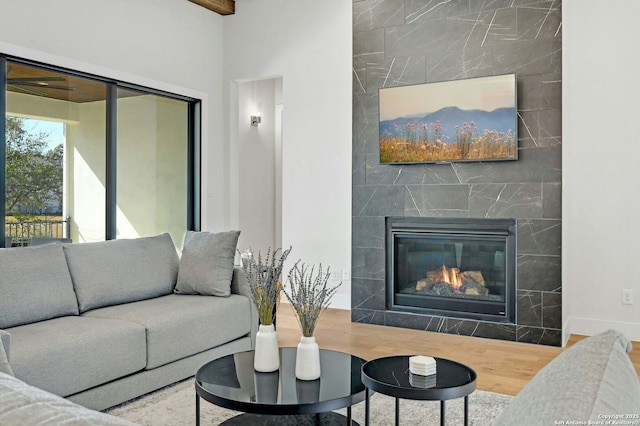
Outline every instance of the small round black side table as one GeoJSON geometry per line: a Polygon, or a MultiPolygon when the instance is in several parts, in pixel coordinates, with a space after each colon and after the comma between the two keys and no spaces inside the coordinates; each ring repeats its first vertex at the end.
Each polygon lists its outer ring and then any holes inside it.
{"type": "Polygon", "coordinates": [[[365,400],[365,387],[361,380],[361,371],[365,360],[350,354],[320,349],[321,377],[313,381],[298,380],[295,376],[296,348],[280,348],[280,369],[271,373],[256,372],[253,367],[254,351],[241,352],[219,358],[207,363],[198,370],[195,376],[196,400],[196,425],[200,425],[200,398],[222,407],[245,412],[221,424],[226,426],[247,425],[299,425],[358,425],[351,417],[351,406],[365,400]],[[347,408],[347,417],[331,411],[341,408],[347,408]]]}
{"type": "Polygon", "coordinates": [[[436,358],[436,376],[412,376],[409,370],[409,355],[403,356],[394,356],[376,359],[364,364],[362,370],[362,382],[366,386],[365,409],[365,425],[369,426],[369,417],[370,391],[377,392],[390,396],[395,397],[395,424],[399,426],[399,399],[426,400],[441,400],[441,409],[440,424],[445,426],[445,400],[464,397],[464,424],[468,426],[468,395],[476,389],[476,373],[470,368],[460,363],[448,359],[436,358]]]}

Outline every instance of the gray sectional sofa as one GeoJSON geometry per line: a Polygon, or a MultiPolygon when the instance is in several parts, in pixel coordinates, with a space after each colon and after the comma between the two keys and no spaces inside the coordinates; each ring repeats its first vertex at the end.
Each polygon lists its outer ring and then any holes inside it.
{"type": "Polygon", "coordinates": [[[255,308],[249,296],[248,284],[241,269],[233,266],[235,242],[224,249],[229,252],[224,262],[218,262],[216,249],[206,252],[215,241],[207,237],[204,244],[185,244],[182,259],[178,256],[171,236],[165,234],[155,237],[76,244],[55,244],[24,248],[0,249],[0,335],[16,377],[29,384],[93,409],[102,410],[191,376],[203,364],[216,357],[253,348],[258,324],[255,308]],[[224,284],[209,295],[196,290],[176,293],[176,282],[183,281],[183,289],[198,289],[198,285],[184,286],[185,282],[206,274],[210,264],[217,268],[213,273],[224,284]],[[184,254],[189,247],[191,251],[188,262],[184,254]]]}
{"type": "Polygon", "coordinates": [[[621,332],[609,330],[576,343],[564,351],[538,372],[508,405],[493,426],[529,425],[592,424],[610,425],[615,424],[640,425],[640,384],[637,373],[628,355],[632,348],[631,343],[621,332]]]}

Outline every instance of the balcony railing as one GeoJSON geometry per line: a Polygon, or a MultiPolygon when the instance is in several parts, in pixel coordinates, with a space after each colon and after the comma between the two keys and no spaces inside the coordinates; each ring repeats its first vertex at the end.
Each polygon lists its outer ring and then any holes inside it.
{"type": "Polygon", "coordinates": [[[5,224],[5,234],[7,242],[6,246],[16,247],[29,246],[32,238],[69,238],[70,232],[70,216],[62,220],[49,219],[26,221],[7,221],[5,224]]]}

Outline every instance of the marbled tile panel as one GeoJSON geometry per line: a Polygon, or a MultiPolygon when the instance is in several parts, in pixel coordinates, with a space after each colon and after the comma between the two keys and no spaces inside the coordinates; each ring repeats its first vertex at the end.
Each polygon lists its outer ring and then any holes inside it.
{"type": "Polygon", "coordinates": [[[561,298],[562,130],[561,0],[355,0],[354,4],[353,115],[353,277],[354,282],[352,320],[356,321],[559,346],[561,342],[561,298]],[[517,221],[517,300],[518,308],[517,325],[493,324],[487,322],[385,311],[381,286],[385,279],[384,246],[384,216],[481,217],[515,217],[517,221]],[[518,75],[519,161],[443,164],[379,165],[378,88],[513,73],[518,75]],[[397,17],[403,9],[404,22],[397,17]]]}
{"type": "Polygon", "coordinates": [[[498,43],[494,47],[494,72],[498,74],[514,72],[521,76],[554,73],[560,73],[562,69],[561,67],[562,51],[560,41],[553,39],[543,39],[539,40],[535,40],[513,41],[498,43]]]}
{"type": "Polygon", "coordinates": [[[400,165],[388,165],[379,163],[379,159],[377,155],[367,156],[367,184],[383,184],[406,185],[428,185],[457,184],[461,183],[459,178],[451,164],[422,164],[400,165]]]}
{"type": "Polygon", "coordinates": [[[542,185],[539,183],[526,183],[524,184],[475,184],[471,185],[471,191],[469,197],[469,213],[470,217],[492,218],[515,218],[542,217],[542,185]]]}
{"type": "Polygon", "coordinates": [[[451,17],[447,19],[447,29],[450,34],[455,34],[449,41],[448,47],[451,49],[459,49],[480,48],[494,45],[498,42],[508,42],[516,40],[516,8],[505,8],[479,12],[467,15],[451,17]]]}
{"type": "Polygon", "coordinates": [[[540,328],[523,326],[521,327],[517,327],[517,342],[529,343],[553,346],[561,346],[561,330],[557,329],[540,328]]]}
{"type": "Polygon", "coordinates": [[[426,56],[426,62],[427,82],[433,82],[455,80],[476,77],[480,77],[494,74],[493,70],[494,54],[493,48],[488,47],[485,48],[448,49],[444,48],[428,52],[426,56]]]}
{"type": "Polygon", "coordinates": [[[353,111],[354,119],[359,120],[364,120],[364,122],[354,122],[354,125],[370,125],[375,124],[376,146],[378,143],[378,127],[379,119],[378,94],[360,93],[362,94],[354,94],[353,99],[353,111]]]}
{"type": "Polygon", "coordinates": [[[386,280],[385,254],[385,250],[380,248],[354,247],[352,250],[352,280],[358,278],[376,280],[386,280]]]}
{"type": "Polygon", "coordinates": [[[356,186],[360,186],[366,184],[366,157],[368,156],[354,154],[352,160],[352,185],[356,186]]]}
{"type": "Polygon", "coordinates": [[[352,212],[353,216],[401,216],[404,211],[405,199],[404,186],[383,185],[378,186],[361,186],[353,187],[353,199],[352,212]]]}
{"type": "Polygon", "coordinates": [[[552,182],[561,182],[562,176],[561,146],[531,148],[519,150],[517,161],[512,161],[460,164],[454,166],[462,182],[467,183],[529,183],[552,182]]]}
{"type": "Polygon", "coordinates": [[[357,309],[351,309],[351,321],[353,322],[369,324],[376,325],[385,325],[385,311],[357,309]]]}
{"type": "Polygon", "coordinates": [[[404,216],[441,217],[468,217],[469,211],[469,185],[406,185],[404,216]]]}
{"type": "Polygon", "coordinates": [[[412,84],[420,84],[426,82],[426,59],[425,55],[416,55],[414,56],[402,57],[387,59],[380,62],[371,62],[367,64],[367,80],[366,88],[367,92],[372,93],[377,92],[378,89],[386,87],[394,87],[412,84]]]}
{"type": "Polygon", "coordinates": [[[508,8],[513,6],[514,0],[484,0],[478,1],[470,0],[470,12],[491,11],[498,9],[508,8]]]}
{"type": "Polygon", "coordinates": [[[386,229],[385,218],[381,216],[377,217],[352,217],[352,246],[357,247],[378,248],[385,249],[385,235],[386,229]]]}
{"type": "Polygon", "coordinates": [[[561,293],[544,292],[542,295],[542,326],[546,328],[551,328],[560,329],[562,326],[562,308],[561,310],[562,297],[561,293]]]}
{"type": "Polygon", "coordinates": [[[477,337],[490,338],[511,341],[516,341],[516,326],[512,324],[495,323],[482,321],[455,319],[456,318],[446,318],[446,332],[450,334],[454,334],[477,337]]]}
{"type": "MultiPolygon", "coordinates": [[[[369,31],[354,32],[353,37],[353,58],[354,64],[365,64],[383,61],[385,57],[385,29],[382,28],[369,31]]],[[[411,55],[403,55],[407,57],[411,55]]],[[[354,66],[354,68],[360,68],[358,67],[354,66]]]]}
{"type": "Polygon", "coordinates": [[[562,184],[559,183],[546,182],[542,184],[543,192],[542,191],[543,199],[543,214],[542,218],[549,218],[562,219],[562,184]]]}
{"type": "Polygon", "coordinates": [[[421,315],[409,313],[396,312],[392,311],[387,311],[385,325],[405,328],[437,332],[441,332],[444,326],[446,319],[441,317],[426,315],[421,315]]]}
{"type": "Polygon", "coordinates": [[[448,18],[448,17],[468,14],[470,9],[470,0],[405,0],[406,24],[421,23],[433,20],[448,18]]]}
{"type": "Polygon", "coordinates": [[[541,82],[542,76],[538,75],[533,75],[529,76],[518,76],[517,81],[517,108],[520,113],[527,111],[540,111],[542,103],[540,94],[541,90],[541,82]]]}
{"type": "Polygon", "coordinates": [[[379,310],[383,311],[385,308],[386,293],[385,286],[385,280],[374,280],[368,279],[356,278],[351,280],[351,286],[352,308],[360,309],[379,310]]]}
{"type": "Polygon", "coordinates": [[[562,75],[559,73],[555,74],[547,74],[541,75],[540,92],[541,108],[549,108],[557,111],[561,111],[562,105],[562,75]]]}
{"type": "Polygon", "coordinates": [[[517,295],[517,324],[521,325],[538,327],[542,327],[542,292],[518,290],[517,295]]]}
{"type": "Polygon", "coordinates": [[[517,234],[518,242],[517,247],[518,255],[524,254],[561,256],[561,220],[553,219],[521,219],[517,221],[517,234]]]}
{"type": "Polygon", "coordinates": [[[354,62],[352,70],[352,81],[353,95],[357,94],[366,93],[366,89],[367,81],[366,79],[367,75],[367,63],[356,63],[354,62]]]}
{"type": "Polygon", "coordinates": [[[423,184],[425,179],[426,169],[427,165],[393,165],[379,164],[379,156],[368,156],[366,166],[366,183],[370,185],[383,184],[396,185],[419,184],[423,184]]]}
{"type": "Polygon", "coordinates": [[[556,39],[560,39],[561,35],[561,14],[560,1],[542,2],[525,6],[516,7],[517,13],[518,32],[517,33],[518,40],[537,40],[547,38],[556,39]]]}
{"type": "Polygon", "coordinates": [[[352,150],[354,155],[374,155],[379,156],[378,117],[377,113],[373,114],[368,114],[364,116],[354,117],[352,130],[353,136],[353,143],[352,150]]]}
{"type": "Polygon", "coordinates": [[[405,22],[405,4],[404,0],[363,0],[353,4],[353,31],[357,32],[392,26],[403,25],[405,22]]]}
{"type": "Polygon", "coordinates": [[[560,145],[562,141],[562,117],[561,110],[545,109],[539,112],[538,124],[539,128],[539,141],[538,146],[549,146],[560,145]]]}
{"type": "Polygon", "coordinates": [[[561,256],[518,255],[516,260],[517,264],[517,277],[518,289],[523,290],[543,291],[558,292],[561,290],[561,256]]]}
{"type": "Polygon", "coordinates": [[[518,129],[518,143],[520,151],[526,148],[534,148],[538,146],[539,132],[539,110],[525,110],[523,111],[518,111],[517,115],[518,129]]]}
{"type": "Polygon", "coordinates": [[[385,34],[385,58],[402,57],[425,54],[433,50],[445,48],[448,46],[448,36],[446,30],[447,23],[446,20],[433,20],[428,22],[392,27],[387,28],[385,34]]]}

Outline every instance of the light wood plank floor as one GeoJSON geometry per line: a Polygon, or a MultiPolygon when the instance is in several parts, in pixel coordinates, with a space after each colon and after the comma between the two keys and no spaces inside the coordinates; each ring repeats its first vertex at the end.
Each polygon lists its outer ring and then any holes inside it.
{"type": "MultiPolygon", "coordinates": [[[[511,395],[516,395],[536,373],[563,350],[561,348],[548,346],[428,332],[416,330],[356,323],[350,322],[350,310],[328,309],[319,320],[315,334],[316,340],[321,348],[341,351],[353,354],[367,360],[384,356],[397,355],[420,354],[451,359],[467,365],[474,369],[478,375],[477,389],[511,395]]],[[[284,347],[297,345],[301,335],[299,327],[290,305],[283,303],[278,310],[277,327],[279,344],[284,347]]],[[[635,342],[630,358],[640,376],[640,343],[635,342]]],[[[572,335],[569,342],[568,347],[585,337],[572,335]]]]}

